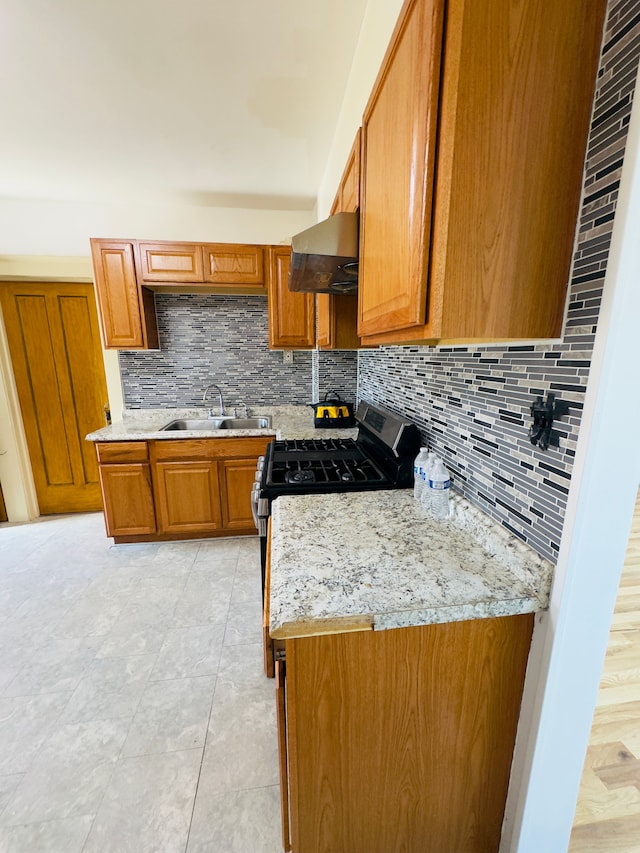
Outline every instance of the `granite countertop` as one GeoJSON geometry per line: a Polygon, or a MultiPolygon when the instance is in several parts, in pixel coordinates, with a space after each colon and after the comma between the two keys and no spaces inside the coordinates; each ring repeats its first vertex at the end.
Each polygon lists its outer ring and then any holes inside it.
{"type": "Polygon", "coordinates": [[[198,430],[160,431],[162,426],[177,418],[206,419],[208,410],[203,408],[181,409],[176,408],[125,410],[122,421],[100,429],[88,434],[86,440],[95,441],[168,440],[202,438],[224,438],[258,436],[269,436],[280,439],[356,437],[358,428],[344,429],[314,429],[313,410],[308,406],[299,405],[277,406],[262,406],[250,407],[250,417],[258,417],[268,415],[272,417],[272,427],[268,429],[218,430],[198,430]]]}
{"type": "Polygon", "coordinates": [[[413,498],[412,490],[402,490],[280,497],[272,503],[270,607],[270,633],[277,639],[369,629],[376,630],[535,612],[547,608],[554,566],[462,497],[453,494],[451,516],[446,522],[435,519],[413,498]]]}

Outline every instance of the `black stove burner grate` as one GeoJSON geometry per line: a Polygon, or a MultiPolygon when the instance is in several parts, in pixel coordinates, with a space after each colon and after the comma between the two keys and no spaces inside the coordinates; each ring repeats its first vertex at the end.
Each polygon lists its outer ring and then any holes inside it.
{"type": "Polygon", "coordinates": [[[330,438],[326,439],[300,439],[278,440],[274,441],[274,454],[283,454],[328,453],[341,452],[345,451],[359,453],[356,442],[352,439],[346,438],[330,438]]]}
{"type": "Polygon", "coordinates": [[[389,480],[373,461],[361,455],[354,459],[338,459],[334,458],[320,459],[289,459],[272,464],[268,482],[269,486],[304,486],[315,485],[319,486],[332,484],[346,488],[351,484],[383,484],[389,480]]]}

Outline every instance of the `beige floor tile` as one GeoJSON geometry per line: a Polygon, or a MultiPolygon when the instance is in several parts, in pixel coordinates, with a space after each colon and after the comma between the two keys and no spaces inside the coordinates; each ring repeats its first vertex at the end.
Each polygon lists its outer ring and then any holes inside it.
{"type": "Polygon", "coordinates": [[[216,704],[212,709],[200,783],[202,790],[208,794],[218,791],[262,787],[277,785],[279,780],[277,735],[276,731],[275,696],[261,700],[216,704]]]}
{"type": "Polygon", "coordinates": [[[86,843],[83,853],[183,853],[187,842],[202,753],[200,749],[122,759],[118,762],[86,843]]]}
{"type": "Polygon", "coordinates": [[[113,719],[121,717],[133,718],[156,658],[155,654],[125,657],[96,659],[79,683],[62,715],[62,720],[66,723],[107,719],[113,719]]]}
{"type": "Polygon", "coordinates": [[[15,790],[21,782],[24,777],[24,772],[15,774],[0,776],[0,817],[13,796],[15,790]]]}
{"type": "Polygon", "coordinates": [[[123,757],[204,747],[215,685],[215,676],[150,682],[146,687],[122,750],[123,757]]]}
{"type": "Polygon", "coordinates": [[[261,643],[252,644],[223,646],[214,696],[214,704],[250,701],[273,698],[273,682],[265,678],[263,672],[263,652],[261,643]]]}
{"type": "Polygon", "coordinates": [[[56,729],[43,747],[20,783],[0,819],[0,825],[10,826],[83,816],[95,816],[105,790],[110,779],[129,727],[130,720],[103,720],[94,722],[64,725],[56,729]]]}
{"type": "Polygon", "coordinates": [[[163,645],[158,654],[150,676],[151,680],[161,680],[217,674],[223,644],[225,625],[223,623],[209,625],[168,629],[163,645]]]}
{"type": "Polygon", "coordinates": [[[281,853],[282,849],[280,822],[280,812],[279,789],[275,786],[238,791],[230,791],[199,795],[197,799],[186,853],[281,853]]]}
{"type": "Polygon", "coordinates": [[[70,697],[70,693],[57,693],[28,697],[0,698],[0,776],[23,772],[28,769],[57,722],[70,697]]]}
{"type": "Polygon", "coordinates": [[[82,853],[83,848],[93,820],[91,816],[78,817],[14,827],[0,828],[0,850],[4,853],[82,853]]]}

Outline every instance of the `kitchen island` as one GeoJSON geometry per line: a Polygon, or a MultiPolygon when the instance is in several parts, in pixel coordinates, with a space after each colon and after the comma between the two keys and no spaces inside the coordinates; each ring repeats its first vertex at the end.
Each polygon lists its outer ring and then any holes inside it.
{"type": "Polygon", "coordinates": [[[277,498],[272,507],[269,613],[271,636],[284,639],[285,656],[276,666],[284,846],[296,853],[497,853],[535,613],[547,607],[552,574],[551,565],[461,497],[454,497],[450,520],[433,520],[407,490],[277,498]]]}

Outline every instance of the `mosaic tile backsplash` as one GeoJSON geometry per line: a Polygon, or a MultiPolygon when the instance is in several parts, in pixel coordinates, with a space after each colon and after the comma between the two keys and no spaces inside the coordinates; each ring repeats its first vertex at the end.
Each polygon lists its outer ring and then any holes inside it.
{"type": "Polygon", "coordinates": [[[156,307],[161,351],[119,352],[119,358],[125,407],[129,409],[164,407],[188,407],[201,404],[205,387],[212,382],[219,384],[229,408],[241,401],[251,405],[305,404],[319,399],[318,395],[335,388],[355,402],[357,379],[357,352],[336,352],[294,351],[294,364],[284,364],[282,352],[268,350],[267,298],[259,296],[237,296],[156,294],[156,307]]]}
{"type": "Polygon", "coordinates": [[[454,486],[546,558],[556,561],[599,311],[640,50],[640,1],[610,0],[597,82],[584,177],[584,190],[569,292],[568,320],[561,341],[528,346],[432,348],[424,347],[391,347],[359,352],[358,397],[377,402],[413,419],[450,470],[454,486]],[[554,424],[561,435],[559,447],[543,452],[529,442],[530,408],[536,396],[546,396],[549,391],[570,404],[569,414],[554,424]]]}

